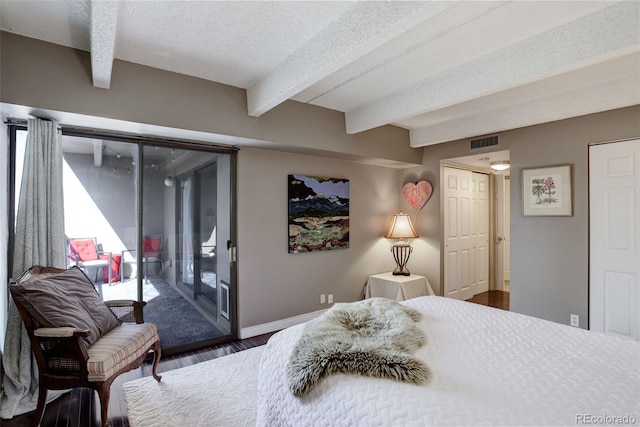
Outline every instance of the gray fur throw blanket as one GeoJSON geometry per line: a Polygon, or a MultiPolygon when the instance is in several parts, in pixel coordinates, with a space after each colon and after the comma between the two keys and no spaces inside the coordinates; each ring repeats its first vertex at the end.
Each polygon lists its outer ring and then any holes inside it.
{"type": "Polygon", "coordinates": [[[425,333],[415,324],[421,319],[422,314],[414,309],[385,298],[372,298],[352,303],[338,303],[321,316],[308,322],[291,355],[287,371],[289,389],[297,397],[303,396],[317,383],[323,378],[334,373],[357,374],[417,384],[427,381],[430,375],[429,367],[410,354],[426,343],[425,333]]]}

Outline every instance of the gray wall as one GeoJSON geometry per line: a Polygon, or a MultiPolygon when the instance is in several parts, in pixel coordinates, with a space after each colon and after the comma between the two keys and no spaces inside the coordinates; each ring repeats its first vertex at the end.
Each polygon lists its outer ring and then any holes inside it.
{"type": "MultiPolygon", "coordinates": [[[[164,217],[165,213],[164,206],[165,189],[164,180],[167,175],[166,171],[152,169],[148,169],[143,171],[143,227],[143,235],[158,236],[165,234],[164,223],[165,225],[164,217]]],[[[137,199],[134,194],[133,200],[137,199]]]]}
{"type": "MultiPolygon", "coordinates": [[[[118,252],[124,249],[136,249],[136,206],[135,202],[137,197],[135,168],[131,166],[132,158],[123,156],[120,160],[110,156],[100,168],[94,166],[93,154],[64,153],[64,158],[72,171],[106,220],[125,247],[105,247],[105,250],[118,252]],[[131,173],[127,173],[127,169],[132,169],[131,173]]],[[[164,205],[163,201],[165,172],[147,168],[144,172],[143,186],[143,204],[145,208],[144,229],[143,234],[154,235],[162,235],[164,231],[164,205]]],[[[74,202],[75,194],[71,193],[65,193],[65,200],[74,205],[82,206],[82,202],[74,202]]],[[[82,235],[68,236],[69,237],[98,237],[95,232],[89,232],[82,235]]]]}
{"type": "MultiPolygon", "coordinates": [[[[429,179],[434,185],[434,195],[418,216],[418,231],[423,238],[416,243],[412,261],[419,257],[423,261],[411,271],[428,275],[433,285],[441,290],[443,278],[440,273],[440,232],[441,210],[439,169],[441,160],[456,157],[509,149],[511,161],[511,310],[562,323],[568,324],[570,314],[579,314],[581,327],[588,326],[588,144],[640,136],[640,105],[616,110],[499,133],[499,146],[488,149],[469,151],[467,140],[425,147],[423,167],[410,169],[403,173],[402,182],[429,179]],[[569,163],[573,165],[574,213],[573,217],[523,217],[521,206],[521,169],[569,163]]],[[[403,209],[412,209],[402,201],[403,209]]]]}
{"type": "Polygon", "coordinates": [[[125,249],[134,249],[136,240],[135,228],[136,218],[135,198],[136,194],[135,172],[128,173],[126,169],[131,168],[131,158],[124,157],[117,159],[109,157],[104,163],[102,167],[95,167],[93,154],[64,153],[64,158],[73,174],[83,187],[83,191],[73,192],[65,192],[65,204],[70,204],[82,208],[86,197],[92,197],[91,201],[104,217],[107,222],[112,228],[111,232],[123,243],[124,247],[113,247],[114,239],[99,235],[93,227],[93,222],[90,217],[82,224],[75,223],[71,217],[65,222],[73,228],[64,230],[69,238],[96,237],[99,243],[106,245],[103,249],[117,253],[125,249]]]}
{"type": "Polygon", "coordinates": [[[332,159],[257,149],[241,149],[238,160],[238,230],[239,324],[241,328],[273,321],[315,311],[329,306],[320,304],[320,293],[334,293],[335,302],[360,300],[368,275],[391,270],[395,264],[389,249],[389,242],[382,237],[388,221],[399,205],[399,170],[332,159]],[[350,247],[345,249],[308,253],[288,254],[288,217],[287,174],[302,174],[350,179],[350,247]]]}

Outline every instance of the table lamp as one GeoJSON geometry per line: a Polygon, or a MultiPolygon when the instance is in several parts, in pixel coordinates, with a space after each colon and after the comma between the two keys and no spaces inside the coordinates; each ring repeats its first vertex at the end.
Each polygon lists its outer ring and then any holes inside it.
{"type": "Polygon", "coordinates": [[[399,239],[390,247],[392,252],[397,266],[392,274],[409,276],[410,273],[406,266],[410,256],[412,249],[407,239],[415,238],[419,237],[413,226],[408,214],[400,213],[394,215],[384,236],[385,238],[394,239],[399,239]]]}

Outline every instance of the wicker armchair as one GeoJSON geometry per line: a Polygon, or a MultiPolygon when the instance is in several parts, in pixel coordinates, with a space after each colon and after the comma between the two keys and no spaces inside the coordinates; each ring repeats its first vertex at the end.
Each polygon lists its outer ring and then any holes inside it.
{"type": "Polygon", "coordinates": [[[52,276],[68,270],[46,267],[33,267],[10,286],[10,291],[27,330],[39,370],[39,394],[37,407],[33,419],[36,426],[40,423],[46,402],[47,390],[61,390],[78,387],[86,387],[97,391],[100,399],[102,423],[105,427],[109,425],[107,416],[110,394],[110,387],[114,379],[122,373],[138,368],[152,349],[154,353],[153,376],[158,382],[162,379],[157,373],[157,367],[161,352],[159,339],[155,325],[143,322],[143,302],[125,300],[104,302],[122,323],[115,327],[88,346],[85,341],[90,334],[90,330],[82,330],[71,327],[43,327],[34,314],[34,309],[17,290],[19,284],[52,276]]]}

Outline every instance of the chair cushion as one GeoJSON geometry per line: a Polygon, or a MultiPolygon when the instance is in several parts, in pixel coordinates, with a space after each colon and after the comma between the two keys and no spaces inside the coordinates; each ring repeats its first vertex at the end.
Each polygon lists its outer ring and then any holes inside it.
{"type": "Polygon", "coordinates": [[[40,326],[52,328],[63,327],[72,327],[79,330],[90,330],[90,336],[82,338],[87,346],[91,345],[107,332],[119,325],[119,321],[113,313],[104,303],[98,294],[92,282],[81,269],[74,267],[52,275],[34,276],[27,281],[11,285],[11,292],[14,298],[19,301],[40,326]]]}
{"type": "Polygon", "coordinates": [[[155,258],[159,257],[162,244],[162,237],[155,238],[145,237],[143,241],[143,253],[144,257],[151,258],[155,258]]]}
{"type": "Polygon", "coordinates": [[[98,251],[94,239],[69,239],[69,243],[70,249],[73,255],[77,255],[80,261],[85,261],[94,260],[98,259],[98,251]]]}
{"type": "Polygon", "coordinates": [[[155,342],[159,340],[156,325],[149,323],[141,324],[123,324],[111,330],[92,346],[87,350],[89,357],[87,364],[89,381],[103,381],[111,377],[119,371],[143,355],[147,353],[149,349],[155,342]]]}

